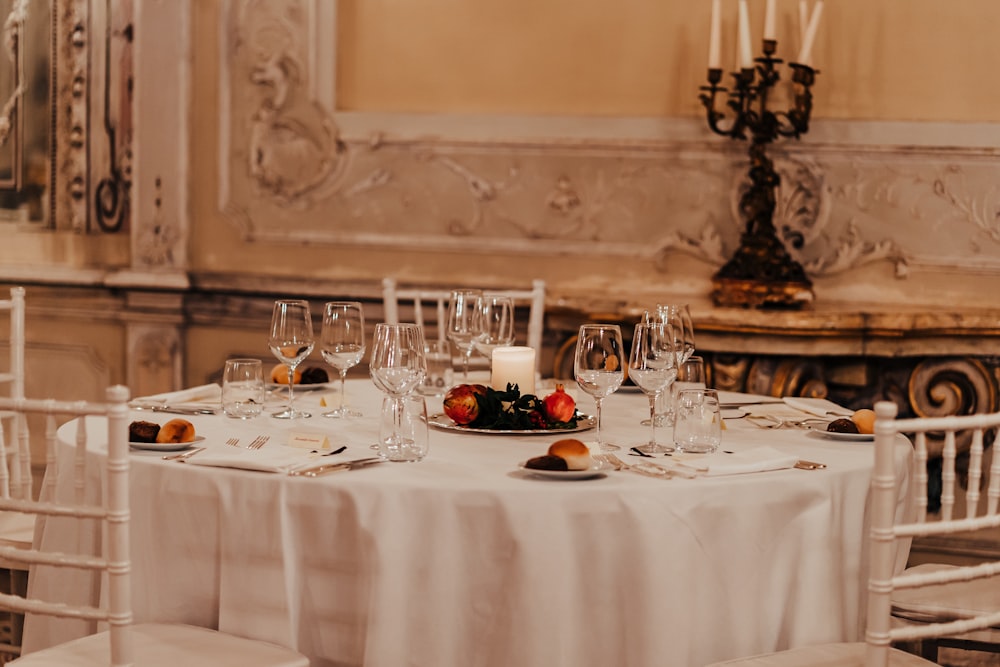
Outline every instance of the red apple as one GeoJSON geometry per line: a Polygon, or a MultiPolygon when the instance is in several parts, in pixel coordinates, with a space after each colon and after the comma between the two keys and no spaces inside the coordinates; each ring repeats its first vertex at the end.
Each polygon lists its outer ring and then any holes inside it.
{"type": "Polygon", "coordinates": [[[457,424],[462,425],[467,425],[475,421],[479,415],[479,405],[477,397],[486,394],[486,387],[478,384],[460,384],[449,389],[444,398],[443,405],[445,414],[457,424]]]}

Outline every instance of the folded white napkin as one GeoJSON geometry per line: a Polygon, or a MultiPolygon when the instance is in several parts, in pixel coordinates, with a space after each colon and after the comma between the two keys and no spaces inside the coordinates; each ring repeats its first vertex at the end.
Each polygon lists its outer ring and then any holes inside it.
{"type": "Polygon", "coordinates": [[[166,404],[170,403],[175,404],[181,402],[210,401],[221,402],[221,386],[216,383],[212,383],[176,391],[140,397],[135,397],[135,401],[146,403],[161,403],[166,404]]]}
{"type": "Polygon", "coordinates": [[[826,399],[820,398],[792,397],[784,397],[783,400],[785,404],[798,410],[814,415],[822,417],[831,416],[851,416],[853,411],[826,399]]]}
{"type": "MultiPolygon", "coordinates": [[[[255,450],[225,445],[215,445],[185,460],[189,465],[195,465],[236,468],[241,469],[276,473],[285,472],[293,466],[312,461],[315,457],[310,457],[306,452],[283,447],[265,448],[255,450]]],[[[317,463],[323,460],[319,459],[317,463]]]]}
{"type": "Polygon", "coordinates": [[[769,471],[790,468],[794,466],[798,458],[769,446],[762,446],[730,454],[722,452],[718,453],[708,461],[709,468],[707,475],[712,476],[727,475],[769,471]]]}

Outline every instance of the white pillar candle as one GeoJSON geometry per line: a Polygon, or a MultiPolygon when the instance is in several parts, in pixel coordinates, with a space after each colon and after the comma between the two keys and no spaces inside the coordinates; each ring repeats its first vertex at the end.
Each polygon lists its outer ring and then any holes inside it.
{"type": "Polygon", "coordinates": [[[739,19],[738,23],[739,29],[738,39],[741,69],[749,69],[753,68],[752,46],[751,41],[747,0],[740,0],[738,8],[739,12],[739,19]]]}
{"type": "Polygon", "coordinates": [[[800,44],[804,38],[809,20],[809,12],[807,2],[807,0],[799,0],[799,22],[800,44]]]}
{"type": "Polygon", "coordinates": [[[763,40],[776,40],[776,0],[767,0],[766,3],[763,40]]]}
{"type": "Polygon", "coordinates": [[[710,69],[717,69],[721,68],[721,0],[712,0],[712,9],[710,27],[710,41],[708,67],[710,69]]]}
{"type": "Polygon", "coordinates": [[[805,65],[811,65],[811,54],[824,4],[823,0],[819,0],[813,9],[798,57],[795,62],[805,65]]]}
{"type": "Polygon", "coordinates": [[[491,388],[501,391],[505,391],[508,384],[517,384],[521,395],[535,394],[535,351],[532,347],[514,346],[498,347],[493,350],[491,362],[491,388]]]}

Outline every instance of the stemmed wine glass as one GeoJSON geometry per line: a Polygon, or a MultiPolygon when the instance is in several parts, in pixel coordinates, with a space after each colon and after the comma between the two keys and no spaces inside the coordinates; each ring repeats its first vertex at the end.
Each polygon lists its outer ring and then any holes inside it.
{"type": "Polygon", "coordinates": [[[310,354],[314,346],[312,323],[308,302],[304,300],[278,300],[274,304],[268,345],[273,354],[288,367],[288,404],[285,409],[272,415],[277,418],[290,419],[311,417],[310,413],[294,409],[293,404],[294,397],[293,380],[297,366],[310,354]]]}
{"type": "Polygon", "coordinates": [[[475,333],[473,343],[476,350],[488,360],[492,359],[492,352],[495,348],[512,345],[515,337],[514,330],[514,304],[510,297],[496,295],[484,294],[477,299],[473,326],[475,333]]]}
{"type": "Polygon", "coordinates": [[[677,376],[677,348],[675,344],[673,327],[668,323],[654,321],[636,324],[634,333],[629,361],[629,377],[649,398],[651,436],[648,442],[634,448],[648,454],[671,452],[674,448],[658,444],[656,440],[656,406],[658,400],[671,385],[677,376]]]}
{"type": "Polygon", "coordinates": [[[580,327],[574,361],[576,381],[582,390],[594,397],[596,405],[596,439],[600,451],[612,451],[620,448],[616,445],[604,442],[601,431],[601,409],[603,399],[618,389],[624,380],[624,357],[621,331],[619,325],[597,324],[585,324],[580,327]]]}
{"type": "Polygon", "coordinates": [[[469,364],[474,347],[473,340],[475,336],[474,321],[475,308],[477,300],[482,294],[481,290],[469,289],[460,289],[451,291],[448,308],[447,337],[461,353],[463,360],[464,382],[468,382],[469,364]]]}
{"type": "MultiPolygon", "coordinates": [[[[375,329],[369,366],[370,374],[374,384],[394,401],[393,413],[395,417],[401,417],[403,408],[402,398],[411,392],[422,383],[426,372],[425,344],[422,328],[415,324],[395,324],[377,323],[375,329]]],[[[394,419],[392,432],[388,437],[387,444],[391,446],[399,444],[401,437],[399,419],[394,419]]]]}
{"type": "Polygon", "coordinates": [[[320,351],[325,361],[337,370],[340,376],[341,397],[339,407],[323,413],[324,417],[336,418],[361,417],[361,412],[346,405],[346,377],[348,369],[358,364],[365,354],[364,314],[362,304],[358,302],[327,302],[324,307],[323,321],[320,340],[320,351]]]}
{"type": "MultiPolygon", "coordinates": [[[[690,312],[687,304],[657,304],[653,313],[645,313],[643,321],[655,321],[668,323],[672,327],[675,345],[678,357],[678,366],[692,356],[695,350],[694,333],[690,312]]],[[[673,409],[671,397],[669,392],[664,392],[658,401],[659,407],[654,417],[658,426],[666,425],[672,423],[673,417],[673,409]]],[[[643,420],[642,424],[646,425],[647,421],[643,420]]]]}

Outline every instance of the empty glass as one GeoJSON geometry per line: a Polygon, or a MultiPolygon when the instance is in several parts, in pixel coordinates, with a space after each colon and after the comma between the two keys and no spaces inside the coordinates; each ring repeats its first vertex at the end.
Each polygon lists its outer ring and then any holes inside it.
{"type": "Polygon", "coordinates": [[[514,305],[511,297],[485,294],[477,299],[474,321],[475,335],[473,339],[474,348],[488,360],[492,360],[492,352],[496,347],[512,346],[515,338],[514,325],[514,305]]]}
{"type": "Polygon", "coordinates": [[[621,332],[619,325],[597,324],[586,324],[581,326],[578,335],[574,363],[575,379],[582,390],[594,397],[596,406],[596,439],[599,449],[603,451],[618,450],[618,446],[604,441],[601,429],[602,403],[604,398],[617,390],[623,382],[625,359],[621,332]]]}
{"type": "Polygon", "coordinates": [[[357,417],[363,415],[360,411],[346,406],[346,376],[348,369],[358,364],[365,354],[365,324],[362,304],[358,302],[327,302],[325,306],[320,341],[320,351],[325,361],[338,371],[340,378],[340,403],[337,408],[323,413],[323,417],[338,418],[357,417]]]}
{"type": "Polygon", "coordinates": [[[429,444],[426,404],[423,397],[416,395],[409,395],[397,399],[388,396],[383,399],[381,411],[378,450],[381,457],[389,461],[402,462],[414,462],[422,460],[428,452],[429,444]]]}
{"type": "Polygon", "coordinates": [[[225,415],[232,418],[243,419],[249,419],[259,416],[263,409],[265,389],[261,359],[236,358],[226,360],[224,368],[222,388],[222,407],[225,415]]]}
{"type": "MultiPolygon", "coordinates": [[[[396,409],[400,414],[403,410],[402,398],[409,394],[421,384],[426,374],[426,360],[425,345],[422,328],[415,324],[394,324],[378,323],[375,328],[369,365],[370,375],[376,387],[387,394],[390,399],[400,402],[396,409]]],[[[387,435],[389,445],[396,444],[401,435],[387,435]]]]}
{"type": "Polygon", "coordinates": [[[463,362],[463,381],[468,383],[469,362],[474,349],[473,340],[475,336],[474,317],[477,300],[482,294],[481,290],[469,289],[460,289],[451,291],[448,308],[446,336],[462,354],[463,362]]]}
{"type": "Polygon", "coordinates": [[[271,416],[278,418],[288,419],[312,417],[310,413],[294,409],[293,404],[294,399],[293,382],[296,367],[313,351],[314,341],[311,316],[308,302],[303,300],[278,300],[274,304],[268,345],[273,354],[288,367],[288,404],[285,409],[271,416]]]}
{"type": "Polygon", "coordinates": [[[670,387],[677,373],[677,355],[672,328],[669,324],[661,322],[637,323],[634,333],[629,361],[629,378],[649,397],[650,425],[651,430],[649,441],[636,447],[640,451],[648,454],[670,452],[675,448],[656,443],[656,405],[660,395],[670,387]]]}
{"type": "Polygon", "coordinates": [[[717,451],[721,441],[721,414],[718,394],[714,389],[685,389],[678,392],[676,407],[674,429],[674,443],[678,451],[696,453],[708,453],[717,451]]]}
{"type": "Polygon", "coordinates": [[[430,396],[444,395],[453,384],[453,362],[450,342],[446,340],[433,340],[426,343],[426,351],[427,373],[422,384],[417,389],[419,393],[430,396]]]}
{"type": "Polygon", "coordinates": [[[671,413],[675,410],[677,395],[681,390],[688,389],[700,389],[707,388],[706,379],[705,367],[703,358],[699,356],[693,356],[681,362],[677,371],[677,377],[671,389],[670,399],[671,413]]]}

